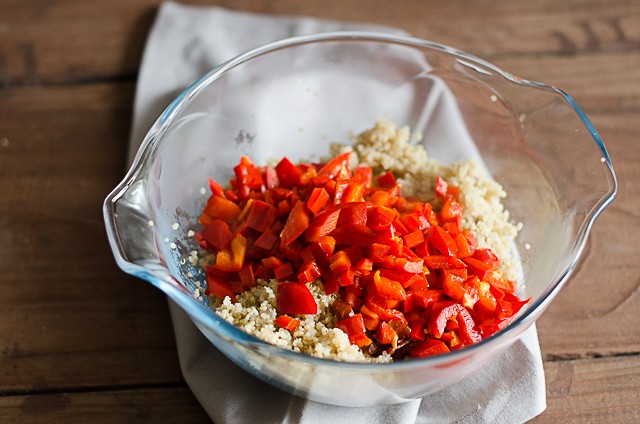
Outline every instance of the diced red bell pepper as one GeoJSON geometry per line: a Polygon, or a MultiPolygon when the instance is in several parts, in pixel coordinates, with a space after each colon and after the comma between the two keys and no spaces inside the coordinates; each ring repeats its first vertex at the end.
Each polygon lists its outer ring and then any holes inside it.
{"type": "Polygon", "coordinates": [[[396,184],[396,180],[391,171],[387,171],[387,172],[377,178],[377,182],[380,187],[386,188],[390,188],[395,186],[396,184]]]}
{"type": "Polygon", "coordinates": [[[438,226],[432,226],[429,231],[429,241],[434,247],[437,250],[442,254],[446,256],[457,256],[457,246],[454,240],[445,230],[438,226]]]}
{"type": "Polygon", "coordinates": [[[380,321],[378,315],[371,311],[365,304],[360,307],[360,312],[363,318],[364,324],[366,329],[372,331],[377,328],[380,321]]]}
{"type": "Polygon", "coordinates": [[[222,249],[217,253],[216,258],[215,267],[223,271],[232,272],[240,272],[244,264],[245,255],[247,246],[247,241],[245,237],[237,233],[231,243],[230,247],[222,249]]]}
{"type": "Polygon", "coordinates": [[[316,262],[312,260],[312,261],[304,263],[297,274],[297,278],[299,282],[304,283],[310,282],[315,280],[321,276],[321,272],[316,262]]]}
{"type": "Polygon", "coordinates": [[[201,232],[202,236],[208,243],[216,248],[221,249],[227,247],[234,237],[232,232],[231,232],[227,223],[219,219],[213,219],[205,226],[201,232]]]}
{"type": "Polygon", "coordinates": [[[270,231],[265,231],[256,239],[253,245],[260,248],[267,250],[271,250],[278,240],[278,236],[270,231]]]}
{"type": "Polygon", "coordinates": [[[346,203],[339,205],[340,215],[338,221],[338,226],[346,224],[354,224],[367,225],[367,204],[364,202],[352,202],[350,203],[346,203]]]}
{"type": "Polygon", "coordinates": [[[438,255],[433,255],[424,257],[424,262],[427,267],[431,269],[464,269],[466,266],[464,262],[457,258],[438,255]]]}
{"type": "Polygon", "coordinates": [[[207,287],[204,294],[212,294],[221,299],[223,299],[228,296],[234,304],[236,300],[235,294],[231,285],[229,281],[220,278],[215,276],[211,273],[207,272],[206,276],[207,280],[207,287]]]}
{"type": "Polygon", "coordinates": [[[378,243],[373,243],[365,247],[366,252],[366,256],[371,259],[374,263],[378,262],[382,262],[389,253],[391,249],[391,247],[387,245],[378,243]]]}
{"type": "Polygon", "coordinates": [[[275,319],[274,323],[287,330],[292,332],[293,331],[297,328],[300,323],[298,319],[291,317],[287,315],[281,315],[275,319]]]}
{"type": "Polygon", "coordinates": [[[396,217],[396,213],[393,209],[383,206],[374,206],[368,210],[367,222],[367,226],[375,231],[379,231],[388,227],[392,224],[396,217]]]}
{"type": "Polygon", "coordinates": [[[289,188],[299,184],[300,178],[303,172],[287,158],[285,156],[278,164],[275,168],[279,182],[282,187],[289,188]]]}
{"type": "Polygon", "coordinates": [[[280,236],[284,245],[288,245],[301,235],[310,225],[310,218],[309,213],[306,209],[306,205],[301,201],[297,201],[294,205],[287,219],[280,236]]]}
{"type": "Polygon", "coordinates": [[[335,238],[337,244],[345,244],[359,246],[367,246],[377,241],[378,239],[377,235],[371,229],[364,225],[358,224],[345,224],[338,227],[329,234],[335,238]]]}
{"type": "Polygon", "coordinates": [[[413,294],[415,303],[425,309],[437,302],[440,302],[443,298],[443,290],[435,290],[427,289],[425,290],[418,290],[410,292],[413,294]]]}
{"type": "Polygon", "coordinates": [[[440,211],[440,216],[443,221],[455,220],[463,215],[464,208],[461,203],[456,201],[451,198],[447,198],[444,203],[440,211]]]}
{"type": "Polygon", "coordinates": [[[203,210],[203,212],[211,218],[215,219],[219,219],[228,223],[230,222],[239,215],[241,211],[240,207],[230,200],[214,195],[209,198],[203,210]]]}
{"type": "Polygon", "coordinates": [[[409,353],[411,357],[423,357],[436,355],[446,353],[450,351],[446,344],[444,342],[430,338],[428,338],[410,349],[409,353]]]}
{"type": "Polygon", "coordinates": [[[485,280],[486,276],[493,270],[495,269],[496,265],[495,263],[486,263],[472,257],[468,257],[463,260],[467,267],[468,273],[471,275],[476,275],[481,280],[485,280]]]}
{"type": "Polygon", "coordinates": [[[326,190],[320,187],[315,187],[312,192],[307,201],[307,206],[310,211],[316,216],[321,210],[323,210],[328,201],[330,197],[326,190]]]}
{"type": "Polygon", "coordinates": [[[341,170],[348,162],[351,152],[345,152],[333,158],[322,167],[318,172],[318,176],[327,176],[331,179],[335,178],[341,170]]]}
{"type": "Polygon", "coordinates": [[[254,200],[245,219],[246,225],[251,228],[259,232],[265,232],[278,218],[278,211],[274,206],[259,200],[254,200]]]}
{"type": "Polygon", "coordinates": [[[277,172],[274,168],[268,166],[266,167],[265,168],[264,175],[264,179],[266,187],[266,188],[270,190],[275,188],[279,186],[280,184],[278,177],[277,172]]]}
{"type": "Polygon", "coordinates": [[[451,302],[441,302],[433,306],[433,312],[430,320],[428,324],[429,334],[432,337],[438,339],[441,337],[445,330],[448,320],[455,318],[463,308],[460,304],[451,302]]]}
{"type": "Polygon", "coordinates": [[[365,183],[357,179],[350,178],[348,179],[338,179],[336,182],[336,186],[334,196],[334,203],[337,204],[355,202],[360,202],[363,200],[363,196],[365,189],[365,183]]]}
{"type": "Polygon", "coordinates": [[[306,284],[295,282],[280,282],[277,287],[276,300],[276,308],[280,314],[317,314],[317,305],[313,296],[306,284]]]}
{"type": "Polygon", "coordinates": [[[405,236],[404,239],[405,245],[410,248],[413,248],[420,244],[424,242],[424,236],[421,230],[416,230],[411,233],[405,236]]]}
{"type": "Polygon", "coordinates": [[[448,185],[444,179],[443,180],[440,176],[436,176],[436,185],[435,192],[437,196],[443,198],[447,195],[447,191],[448,185]]]}
{"type": "Polygon", "coordinates": [[[311,222],[304,237],[307,242],[313,242],[317,241],[322,237],[329,234],[336,229],[341,212],[338,208],[337,210],[327,210],[315,216],[311,222]]]}
{"type": "Polygon", "coordinates": [[[373,280],[376,294],[379,296],[387,299],[404,300],[406,299],[406,293],[404,289],[401,284],[397,281],[392,280],[381,276],[379,270],[374,273],[373,280]]]}
{"type": "Polygon", "coordinates": [[[282,281],[286,279],[291,276],[293,276],[294,272],[292,264],[290,262],[286,262],[281,265],[274,269],[273,268],[274,275],[277,280],[282,281]]]}
{"type": "Polygon", "coordinates": [[[371,340],[365,334],[366,330],[363,318],[361,314],[355,314],[345,319],[340,321],[335,324],[335,327],[340,329],[347,334],[351,343],[359,346],[357,347],[362,347],[371,344],[371,340]]]}
{"type": "Polygon", "coordinates": [[[398,345],[398,335],[392,327],[387,323],[382,320],[379,324],[377,331],[374,335],[374,338],[379,342],[384,345],[388,345],[390,344],[392,348],[391,353],[392,353],[397,349],[398,345]]]}
{"type": "Polygon", "coordinates": [[[359,166],[355,168],[353,176],[355,178],[357,178],[364,182],[366,188],[372,188],[372,181],[373,171],[371,167],[365,166],[359,166]]]}

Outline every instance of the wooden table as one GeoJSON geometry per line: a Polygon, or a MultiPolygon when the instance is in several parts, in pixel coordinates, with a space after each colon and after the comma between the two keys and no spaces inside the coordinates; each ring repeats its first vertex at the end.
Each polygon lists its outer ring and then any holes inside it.
{"type": "MultiPolygon", "coordinates": [[[[146,36],[157,10],[158,0],[64,1],[0,0],[0,317],[0,422],[208,422],[207,417],[181,378],[166,300],[150,285],[126,275],[116,267],[107,242],[101,214],[101,201],[123,175],[137,71],[146,36]]],[[[640,265],[638,245],[640,236],[640,3],[635,0],[426,1],[356,0],[217,1],[222,6],[271,14],[298,14],[399,26],[416,35],[467,50],[521,76],[559,86],[571,93],[592,119],[609,149],[620,183],[619,197],[594,225],[582,266],[538,323],[547,383],[548,408],[534,423],[579,422],[640,423],[640,265]]]]}

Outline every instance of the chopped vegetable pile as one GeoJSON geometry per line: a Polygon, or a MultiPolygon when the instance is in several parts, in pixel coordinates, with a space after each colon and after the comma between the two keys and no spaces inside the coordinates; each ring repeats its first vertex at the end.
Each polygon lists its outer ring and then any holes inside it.
{"type": "Polygon", "coordinates": [[[392,171],[374,177],[372,167],[359,166],[351,170],[348,165],[350,152],[345,152],[322,164],[294,164],[285,157],[274,167],[260,167],[244,156],[234,169],[235,175],[226,189],[216,181],[208,180],[212,193],[199,220],[203,227],[195,236],[201,247],[215,254],[215,263],[206,266],[207,294],[235,302],[236,295],[252,288],[258,279],[277,279],[276,307],[278,314],[275,324],[290,331],[296,330],[301,315],[318,313],[318,307],[307,284],[320,279],[326,294],[338,294],[332,305],[336,318],[335,326],[347,334],[350,342],[371,357],[386,352],[396,358],[435,355],[476,343],[505,327],[511,318],[527,303],[516,295],[517,284],[504,276],[499,267],[500,262],[492,250],[479,248],[474,234],[460,227],[464,206],[458,199],[459,190],[437,177],[434,203],[403,197],[392,171]]]}

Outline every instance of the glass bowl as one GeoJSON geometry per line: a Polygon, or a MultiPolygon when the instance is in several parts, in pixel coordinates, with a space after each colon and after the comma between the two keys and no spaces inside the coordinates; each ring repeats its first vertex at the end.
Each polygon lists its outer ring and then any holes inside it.
{"type": "Polygon", "coordinates": [[[215,68],[179,95],[157,120],[145,138],[126,177],[104,201],[104,215],[108,235],[117,263],[124,271],[150,282],[177,303],[211,342],[230,359],[251,374],[289,392],[321,402],[340,405],[359,406],[396,403],[434,393],[470,375],[498,356],[535,322],[569,278],[580,259],[592,222],[614,198],[618,187],[607,149],[584,113],[567,94],[556,88],[520,79],[478,58],[443,45],[419,39],[368,33],[333,33],[282,40],[245,53],[215,68]],[[201,270],[189,260],[190,252],[199,248],[188,230],[198,231],[197,219],[209,194],[205,189],[208,177],[227,182],[240,156],[249,155],[258,164],[284,156],[297,160],[309,160],[328,154],[329,141],[349,142],[349,136],[372,126],[380,117],[422,133],[429,155],[446,163],[476,157],[509,194],[504,202],[514,222],[525,223],[513,246],[522,262],[522,278],[532,302],[507,328],[475,345],[443,355],[384,364],[345,363],[315,358],[279,348],[247,334],[218,317],[202,298],[194,296],[198,281],[204,280],[201,270]]]}

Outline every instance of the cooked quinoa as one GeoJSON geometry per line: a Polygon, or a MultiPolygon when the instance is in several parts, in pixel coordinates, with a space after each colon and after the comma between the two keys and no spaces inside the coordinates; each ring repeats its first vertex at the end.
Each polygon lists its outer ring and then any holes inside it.
{"type": "MultiPolygon", "coordinates": [[[[512,243],[520,228],[509,222],[509,214],[502,205],[502,200],[506,195],[501,185],[491,179],[475,161],[464,161],[446,165],[428,157],[422,145],[409,144],[411,134],[408,127],[399,128],[390,122],[380,120],[373,128],[358,135],[353,145],[332,144],[330,154],[335,155],[351,149],[350,167],[364,165],[372,167],[375,175],[391,170],[402,187],[402,196],[418,198],[438,204],[433,197],[436,176],[444,178],[449,184],[460,188],[460,202],[465,205],[462,227],[473,232],[478,241],[478,247],[490,248],[501,258],[502,270],[508,278],[515,279],[517,275],[516,262],[511,255],[512,243]]],[[[259,279],[256,286],[238,295],[236,303],[232,303],[229,296],[222,301],[212,296],[211,305],[222,318],[250,334],[277,346],[321,358],[352,362],[392,362],[392,357],[386,352],[376,357],[366,355],[356,346],[350,344],[347,334],[334,326],[336,318],[331,305],[337,294],[325,295],[320,281],[310,283],[309,287],[318,305],[318,313],[314,315],[297,316],[301,324],[292,332],[273,324],[278,315],[276,309],[276,294],[277,280],[266,281],[259,279]]]]}

